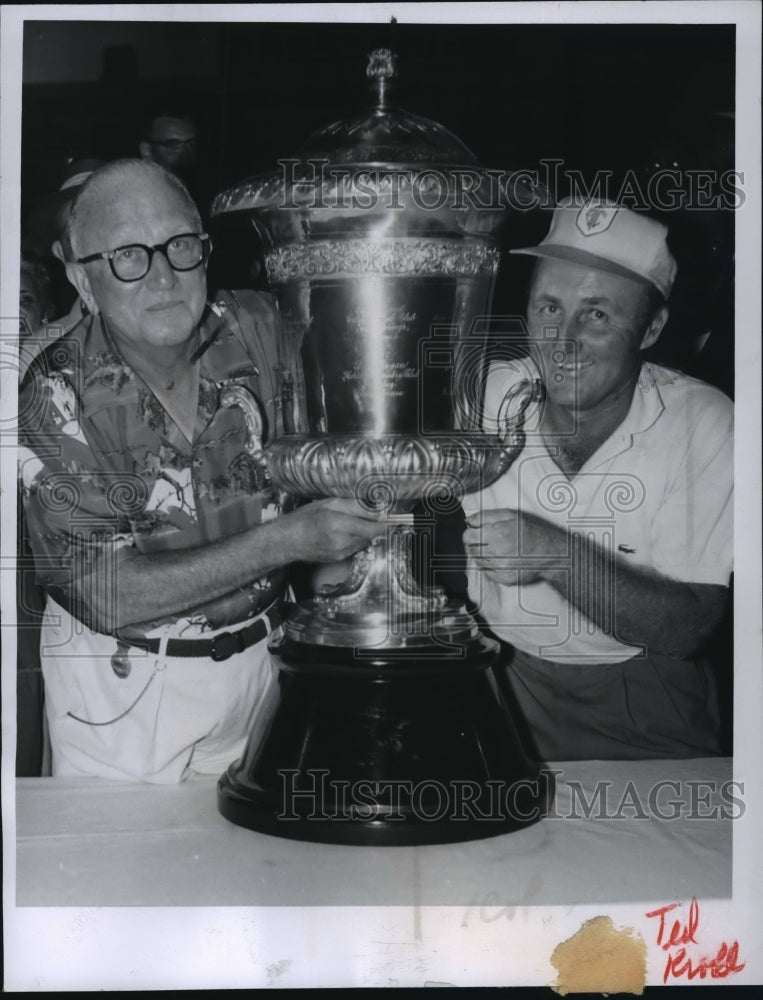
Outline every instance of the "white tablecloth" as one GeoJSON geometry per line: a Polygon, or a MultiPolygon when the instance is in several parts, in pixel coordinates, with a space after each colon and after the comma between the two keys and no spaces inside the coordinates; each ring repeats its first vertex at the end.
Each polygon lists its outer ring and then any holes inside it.
{"type": "Polygon", "coordinates": [[[414,847],[335,846],[288,840],[256,833],[228,822],[216,809],[216,780],[197,778],[175,787],[110,782],[96,779],[25,779],[17,781],[17,906],[169,906],[482,905],[499,906],[651,901],[687,897],[724,898],[731,896],[733,788],[721,791],[732,775],[729,758],[690,761],[578,762],[548,765],[558,771],[553,815],[519,832],[457,844],[414,847]]]}

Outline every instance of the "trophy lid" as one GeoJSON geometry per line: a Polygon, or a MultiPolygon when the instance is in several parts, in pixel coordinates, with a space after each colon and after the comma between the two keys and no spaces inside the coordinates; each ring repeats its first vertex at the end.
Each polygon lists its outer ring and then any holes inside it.
{"type": "Polygon", "coordinates": [[[333,164],[404,163],[434,163],[452,165],[476,165],[476,156],[451,132],[435,121],[390,106],[388,101],[391,82],[397,74],[395,55],[390,49],[381,48],[370,52],[366,71],[375,97],[375,105],[360,117],[339,120],[313,133],[299,151],[301,157],[327,160],[333,164]]]}
{"type": "MultiPolygon", "coordinates": [[[[357,171],[371,170],[371,179],[363,175],[373,188],[383,193],[390,187],[389,171],[420,171],[422,184],[431,183],[449,189],[459,183],[451,176],[465,169],[473,173],[476,185],[483,183],[488,171],[477,162],[475,154],[455,135],[439,123],[388,105],[391,82],[396,74],[395,55],[388,49],[377,49],[370,53],[366,72],[374,95],[374,105],[357,117],[338,120],[313,133],[299,150],[295,158],[278,160],[283,170],[256,175],[219,194],[212,204],[212,217],[239,211],[265,211],[286,206],[296,208],[344,205],[347,192],[357,171]],[[434,178],[425,175],[435,171],[441,172],[434,178]]],[[[403,179],[401,189],[411,185],[403,179]]]]}

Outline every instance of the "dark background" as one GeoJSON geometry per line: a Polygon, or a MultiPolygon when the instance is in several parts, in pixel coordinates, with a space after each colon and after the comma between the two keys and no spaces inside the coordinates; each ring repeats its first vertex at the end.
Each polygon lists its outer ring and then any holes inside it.
{"type": "MultiPolygon", "coordinates": [[[[156,98],[182,102],[194,111],[201,131],[203,168],[199,194],[203,209],[217,192],[248,175],[275,168],[278,158],[294,155],[310,133],[337,119],[355,115],[371,102],[365,71],[368,52],[379,45],[393,48],[399,57],[393,104],[440,122],[462,139],[486,166],[508,170],[536,168],[541,159],[559,159],[591,180],[598,169],[614,171],[613,192],[627,169],[645,178],[659,167],[723,171],[734,168],[734,25],[467,25],[83,22],[29,22],[25,24],[22,147],[22,218],[59,186],[66,157],[136,155],[144,109],[156,98]]],[[[669,212],[670,238],[680,265],[670,323],[654,356],[733,392],[733,211],[669,212]],[[710,329],[713,333],[699,356],[695,342],[710,329]]],[[[497,313],[522,312],[528,262],[506,256],[493,307],[497,313]]],[[[501,234],[504,249],[540,239],[548,225],[548,212],[536,211],[508,215],[501,234]]]]}
{"type": "Polygon", "coordinates": [[[685,167],[733,166],[733,129],[727,116],[734,112],[734,27],[678,25],[487,25],[220,24],[85,22],[27,22],[25,28],[23,141],[25,200],[55,184],[60,157],[68,152],[114,157],[135,152],[144,102],[157,95],[185,99],[199,114],[211,177],[221,188],[250,172],[272,168],[279,157],[291,155],[312,131],[367,104],[366,53],[378,46],[393,47],[400,59],[395,102],[411,111],[439,121],[458,135],[490,167],[529,168],[541,158],[557,157],[582,170],[640,168],[656,155],[679,152],[685,167]]]}

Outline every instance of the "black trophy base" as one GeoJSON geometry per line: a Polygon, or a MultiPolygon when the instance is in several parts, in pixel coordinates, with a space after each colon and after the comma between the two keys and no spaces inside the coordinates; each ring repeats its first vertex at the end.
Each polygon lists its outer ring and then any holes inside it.
{"type": "Polygon", "coordinates": [[[338,844],[406,846],[464,841],[493,836],[523,828],[539,820],[544,810],[547,791],[538,766],[528,762],[491,670],[497,645],[481,636],[472,642],[465,658],[404,658],[384,654],[360,656],[351,649],[329,648],[283,640],[271,649],[279,671],[241,758],[230,766],[218,783],[218,811],[235,824],[278,837],[338,844]]]}

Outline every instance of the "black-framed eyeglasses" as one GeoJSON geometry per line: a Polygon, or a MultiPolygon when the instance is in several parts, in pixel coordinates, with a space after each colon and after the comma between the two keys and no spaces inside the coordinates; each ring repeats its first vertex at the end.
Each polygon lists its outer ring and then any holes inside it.
{"type": "Polygon", "coordinates": [[[171,267],[177,271],[190,271],[199,266],[207,257],[211,249],[209,234],[182,233],[174,236],[163,243],[150,246],[136,243],[119,247],[113,250],[99,252],[77,259],[75,263],[84,264],[101,259],[108,260],[112,272],[117,279],[124,282],[138,281],[147,275],[151,267],[154,254],[158,252],[163,254],[171,267]]]}

